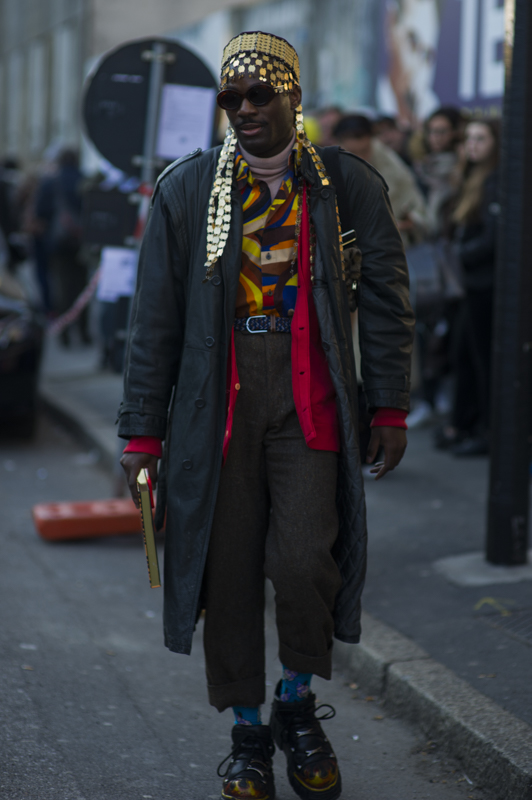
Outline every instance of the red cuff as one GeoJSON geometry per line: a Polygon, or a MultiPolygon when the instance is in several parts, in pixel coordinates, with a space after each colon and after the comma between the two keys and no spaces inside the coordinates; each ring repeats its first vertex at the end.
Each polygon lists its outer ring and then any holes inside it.
{"type": "Polygon", "coordinates": [[[379,427],[386,426],[402,428],[406,430],[408,427],[405,421],[408,413],[406,411],[394,408],[387,408],[383,407],[377,409],[374,415],[371,423],[371,427],[379,427]]]}
{"type": "Polygon", "coordinates": [[[142,453],[152,455],[158,458],[162,458],[162,444],[161,439],[155,437],[143,436],[136,437],[132,437],[123,452],[131,452],[142,453]]]}

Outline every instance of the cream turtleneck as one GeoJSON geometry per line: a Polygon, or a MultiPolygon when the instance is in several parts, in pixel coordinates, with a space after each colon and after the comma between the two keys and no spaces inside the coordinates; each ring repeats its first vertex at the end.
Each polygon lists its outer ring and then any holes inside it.
{"type": "Polygon", "coordinates": [[[288,146],[280,153],[272,157],[264,158],[250,154],[240,145],[240,149],[245,160],[250,167],[253,178],[266,182],[269,188],[272,201],[276,196],[287,170],[289,157],[294,145],[296,137],[295,129],[292,138],[288,146]]]}

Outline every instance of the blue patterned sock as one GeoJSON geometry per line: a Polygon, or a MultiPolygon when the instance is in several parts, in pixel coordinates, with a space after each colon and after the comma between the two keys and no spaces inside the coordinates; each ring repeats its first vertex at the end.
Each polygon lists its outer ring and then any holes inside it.
{"type": "Polygon", "coordinates": [[[301,673],[289,670],[283,664],[283,675],[280,696],[281,702],[292,702],[306,699],[309,696],[312,673],[301,673]]]}
{"type": "Polygon", "coordinates": [[[260,709],[259,707],[241,707],[237,706],[232,708],[235,716],[235,724],[246,725],[261,725],[262,723],[260,709]]]}

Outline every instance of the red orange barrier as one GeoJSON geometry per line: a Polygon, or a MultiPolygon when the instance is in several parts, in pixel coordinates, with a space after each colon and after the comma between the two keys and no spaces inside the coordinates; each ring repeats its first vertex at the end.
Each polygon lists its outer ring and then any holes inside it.
{"type": "Polygon", "coordinates": [[[33,519],[39,535],[44,539],[52,541],[80,539],[141,532],[142,526],[140,511],[136,507],[130,498],[83,502],[67,502],[40,504],[34,506],[32,510],[33,519]]]}

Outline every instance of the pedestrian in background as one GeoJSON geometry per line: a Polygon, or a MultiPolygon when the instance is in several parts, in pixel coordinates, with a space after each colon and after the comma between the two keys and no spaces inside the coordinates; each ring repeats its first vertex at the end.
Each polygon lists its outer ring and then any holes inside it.
{"type": "Polygon", "coordinates": [[[390,201],[396,221],[406,247],[424,239],[427,227],[426,205],[412,172],[400,157],[392,149],[381,142],[374,134],[373,123],[364,115],[354,114],[343,117],[334,129],[334,135],[341,147],[366,161],[378,170],[387,183],[390,201]]]}
{"type": "Polygon", "coordinates": [[[451,403],[450,370],[450,341],[461,290],[456,274],[455,260],[447,239],[452,201],[458,191],[460,178],[458,146],[463,137],[463,119],[461,113],[453,107],[444,107],[433,112],[423,124],[423,156],[414,161],[415,174],[427,204],[427,242],[409,253],[409,266],[415,274],[416,298],[416,338],[421,384],[408,423],[411,428],[423,425],[433,420],[435,414],[448,413],[451,403]],[[434,281],[426,280],[432,275],[434,281]]]}
{"type": "Polygon", "coordinates": [[[452,107],[442,107],[434,112],[426,121],[424,127],[424,139],[427,152],[424,158],[415,162],[414,167],[419,183],[427,201],[427,216],[430,236],[434,239],[444,234],[447,226],[450,201],[458,191],[457,165],[458,161],[458,146],[463,137],[464,120],[460,111],[452,107]]]}
{"type": "MultiPolygon", "coordinates": [[[[83,175],[79,168],[79,155],[74,149],[66,148],[59,152],[56,161],[57,168],[55,173],[43,179],[37,189],[35,204],[35,219],[42,233],[42,245],[46,250],[45,256],[50,258],[53,311],[60,316],[68,310],[85,287],[87,280],[87,266],[81,254],[82,235],[81,220],[81,186],[83,175]]],[[[88,330],[88,312],[85,307],[75,323],[63,330],[61,334],[61,341],[67,347],[70,343],[70,336],[73,325],[77,324],[82,342],[87,344],[91,341],[88,330]]]]}
{"type": "Polygon", "coordinates": [[[0,163],[0,236],[2,240],[0,247],[3,254],[3,259],[7,268],[13,271],[17,264],[24,260],[26,253],[18,237],[20,229],[20,216],[17,195],[22,173],[20,164],[16,158],[6,157],[0,163]]]}
{"type": "Polygon", "coordinates": [[[334,134],[334,129],[342,117],[343,112],[339,106],[328,106],[320,108],[313,112],[312,116],[318,123],[320,132],[319,139],[316,143],[322,146],[329,146],[337,144],[334,134]]]}
{"type": "Polygon", "coordinates": [[[438,434],[437,445],[441,447],[450,446],[456,456],[483,455],[489,453],[490,391],[493,300],[497,228],[500,209],[498,193],[499,120],[474,120],[467,125],[464,144],[466,161],[464,166],[461,187],[450,219],[454,229],[453,238],[462,268],[465,296],[460,310],[455,333],[454,362],[456,384],[451,423],[438,434]]]}
{"type": "Polygon", "coordinates": [[[412,167],[412,160],[408,146],[411,132],[406,126],[400,125],[395,118],[388,116],[381,116],[374,122],[374,134],[381,142],[398,154],[408,167],[412,167]]]}

